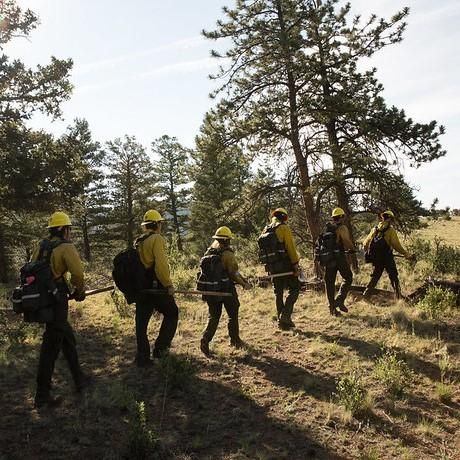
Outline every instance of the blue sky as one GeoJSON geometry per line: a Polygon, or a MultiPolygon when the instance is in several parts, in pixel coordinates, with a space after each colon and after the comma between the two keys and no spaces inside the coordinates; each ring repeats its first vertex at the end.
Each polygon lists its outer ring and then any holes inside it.
{"type": "MultiPolygon", "coordinates": [[[[136,0],[130,2],[115,0],[17,0],[21,6],[30,8],[40,15],[41,25],[31,36],[31,40],[17,39],[5,48],[8,54],[19,57],[29,64],[47,63],[51,55],[62,58],[70,57],[75,61],[71,79],[75,86],[72,98],[63,105],[64,119],[53,122],[43,117],[35,117],[33,125],[60,134],[75,117],[86,118],[96,139],[103,142],[125,134],[134,135],[147,147],[153,139],[165,134],[176,136],[183,145],[191,147],[205,113],[214,103],[207,97],[215,84],[206,77],[218,66],[208,53],[214,44],[199,36],[202,29],[212,29],[221,12],[222,4],[234,4],[229,0],[136,0]]],[[[457,129],[460,121],[460,60],[457,45],[460,41],[460,3],[456,0],[408,0],[352,0],[353,11],[366,17],[372,12],[387,18],[403,6],[412,8],[403,43],[385,49],[368,64],[378,67],[378,75],[385,88],[384,94],[388,103],[403,109],[417,121],[425,122],[435,119],[446,127],[447,132],[442,141],[448,152],[447,157],[415,170],[408,167],[403,172],[418,190],[417,195],[427,206],[437,196],[441,206],[460,207],[460,194],[458,190],[460,134],[457,129]]]]}

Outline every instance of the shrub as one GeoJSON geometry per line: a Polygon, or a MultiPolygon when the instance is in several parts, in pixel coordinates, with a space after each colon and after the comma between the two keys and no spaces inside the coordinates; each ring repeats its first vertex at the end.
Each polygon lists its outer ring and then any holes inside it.
{"type": "Polygon", "coordinates": [[[143,401],[137,402],[136,400],[130,411],[127,451],[125,458],[140,460],[148,459],[157,460],[161,460],[169,458],[169,457],[158,439],[148,425],[145,407],[145,403],[143,401]]]}
{"type": "Polygon", "coordinates": [[[377,359],[375,366],[374,373],[376,377],[383,386],[386,392],[393,397],[398,398],[402,397],[406,389],[411,383],[413,379],[413,375],[406,363],[397,357],[395,352],[387,351],[386,353],[377,359]]]}
{"type": "Polygon", "coordinates": [[[188,356],[183,357],[166,353],[160,358],[159,365],[160,371],[168,388],[173,389],[179,389],[183,390],[187,388],[194,374],[194,371],[190,357],[188,356]]]}
{"type": "Polygon", "coordinates": [[[434,243],[434,247],[430,254],[429,258],[433,271],[440,274],[450,274],[454,275],[458,278],[460,275],[460,249],[449,245],[443,244],[441,239],[435,236],[434,243]]]}
{"type": "Polygon", "coordinates": [[[115,288],[111,295],[112,299],[112,300],[115,306],[116,310],[121,318],[123,318],[131,316],[132,314],[130,306],[128,305],[122,292],[115,288]]]}
{"type": "Polygon", "coordinates": [[[455,306],[456,302],[456,295],[449,290],[438,287],[430,287],[422,300],[417,303],[417,308],[426,313],[429,318],[434,319],[440,318],[446,311],[455,306]]]}
{"type": "Polygon", "coordinates": [[[451,386],[442,382],[438,382],[436,385],[436,394],[439,400],[445,404],[447,404],[451,402],[453,395],[453,390],[451,386]]]}
{"type": "Polygon", "coordinates": [[[338,379],[336,386],[336,392],[334,395],[338,404],[342,405],[346,409],[350,411],[353,416],[364,411],[367,407],[367,392],[363,386],[359,377],[355,371],[354,371],[338,379]]]}

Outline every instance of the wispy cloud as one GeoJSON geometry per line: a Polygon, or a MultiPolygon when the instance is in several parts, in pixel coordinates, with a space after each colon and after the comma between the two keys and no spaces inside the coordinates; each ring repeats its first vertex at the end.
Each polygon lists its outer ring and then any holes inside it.
{"type": "Polygon", "coordinates": [[[155,47],[128,54],[110,57],[92,62],[79,64],[78,61],[75,65],[75,74],[80,75],[95,72],[109,68],[131,60],[135,60],[153,55],[153,54],[168,50],[185,50],[202,46],[207,43],[202,36],[194,36],[184,39],[182,39],[168,43],[163,44],[155,47]]]}
{"type": "Polygon", "coordinates": [[[137,74],[137,78],[149,78],[158,76],[162,76],[168,74],[180,74],[189,73],[201,70],[206,69],[216,68],[219,64],[215,58],[208,57],[208,58],[175,63],[173,64],[165,65],[137,74]]]}
{"type": "Polygon", "coordinates": [[[187,74],[208,69],[216,69],[220,62],[213,58],[209,57],[206,58],[181,62],[160,66],[150,70],[132,74],[122,78],[116,78],[88,84],[77,85],[75,91],[80,93],[84,93],[117,87],[136,80],[152,79],[168,75],[187,74]]]}

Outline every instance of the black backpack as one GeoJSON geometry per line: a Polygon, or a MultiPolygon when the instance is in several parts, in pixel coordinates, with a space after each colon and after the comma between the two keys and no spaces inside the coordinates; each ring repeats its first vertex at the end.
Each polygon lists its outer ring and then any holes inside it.
{"type": "Polygon", "coordinates": [[[222,263],[222,255],[224,251],[233,251],[229,248],[222,249],[214,248],[208,248],[204,255],[200,260],[200,271],[197,276],[197,290],[200,291],[227,292],[231,291],[233,284],[229,277],[229,276],[222,263]]]}
{"type": "Polygon", "coordinates": [[[136,302],[139,294],[143,289],[154,288],[158,288],[158,284],[154,277],[154,267],[146,269],[141,261],[138,250],[138,245],[152,234],[147,234],[136,239],[134,247],[128,248],[118,253],[113,260],[113,264],[112,277],[117,287],[123,294],[128,304],[136,302]]]}
{"type": "Polygon", "coordinates": [[[318,238],[315,248],[315,257],[319,259],[320,265],[325,267],[332,266],[336,263],[337,257],[340,254],[341,250],[337,242],[337,232],[336,234],[337,227],[331,223],[327,223],[324,231],[318,238]]]}
{"type": "Polygon", "coordinates": [[[273,274],[286,272],[292,270],[292,264],[286,251],[284,244],[278,240],[275,232],[277,227],[283,224],[278,224],[274,225],[268,225],[259,237],[257,241],[259,249],[258,253],[260,262],[265,265],[265,268],[268,273],[273,274]]]}
{"type": "Polygon", "coordinates": [[[54,307],[62,300],[62,296],[67,294],[59,291],[51,269],[50,262],[52,251],[61,244],[67,242],[66,240],[51,241],[46,239],[41,242],[37,260],[28,262],[21,267],[20,272],[20,279],[21,285],[15,288],[12,296],[13,310],[17,313],[23,313],[25,322],[32,322],[45,323],[54,320],[54,307]]]}
{"type": "Polygon", "coordinates": [[[391,249],[384,237],[385,233],[389,228],[388,226],[383,230],[378,230],[377,225],[375,228],[375,233],[373,237],[365,254],[365,263],[378,263],[383,261],[387,255],[391,254],[391,249]]]}

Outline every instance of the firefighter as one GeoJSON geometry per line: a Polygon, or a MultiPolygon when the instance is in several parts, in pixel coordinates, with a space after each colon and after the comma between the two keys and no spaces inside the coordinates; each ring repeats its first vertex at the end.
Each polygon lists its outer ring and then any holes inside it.
{"type": "Polygon", "coordinates": [[[43,243],[51,245],[50,267],[59,293],[58,300],[53,308],[53,319],[46,324],[40,351],[35,399],[35,406],[39,408],[43,406],[53,407],[61,404],[61,399],[52,397],[50,392],[51,388],[51,382],[56,360],[61,349],[70,370],[77,393],[81,393],[91,382],[91,377],[87,374],[83,373],[80,367],[75,338],[73,330],[68,320],[68,308],[69,288],[64,278],[65,273],[70,272],[70,282],[75,289],[72,298],[81,303],[85,298],[84,276],[82,262],[74,244],[70,242],[72,224],[68,215],[63,212],[56,212],[51,215],[48,223],[49,237],[40,243],[33,253],[30,260],[35,261],[43,258],[43,243]]]}
{"type": "Polygon", "coordinates": [[[293,312],[294,305],[298,298],[300,290],[299,271],[299,256],[297,252],[291,229],[287,223],[288,214],[285,208],[278,208],[271,212],[271,223],[263,230],[262,234],[259,238],[258,242],[263,252],[276,255],[272,260],[269,255],[264,262],[266,269],[270,274],[274,274],[286,272],[292,272],[292,274],[273,278],[273,283],[276,302],[278,325],[280,329],[289,329],[295,327],[291,317],[293,312]],[[286,299],[284,299],[284,290],[289,290],[286,299]]]}
{"type": "Polygon", "coordinates": [[[337,309],[343,312],[349,312],[344,303],[352,283],[353,275],[346,257],[345,251],[350,253],[355,251],[349,230],[345,224],[345,211],[341,208],[337,207],[332,210],[330,224],[336,235],[335,242],[336,246],[333,261],[325,265],[325,273],[324,277],[325,283],[326,293],[329,305],[329,311],[332,316],[340,316],[341,314],[337,309]],[[337,295],[335,297],[335,284],[338,271],[343,279],[337,295]]]}
{"type": "Polygon", "coordinates": [[[135,363],[138,367],[147,367],[153,364],[150,354],[150,346],[147,334],[148,325],[154,309],[163,314],[163,318],[159,333],[154,345],[152,356],[158,358],[169,349],[177,328],[178,318],[178,309],[174,297],[174,290],[170,275],[170,271],[165,246],[166,242],[161,233],[163,218],[157,210],[148,210],[144,216],[144,220],[141,224],[144,234],[136,240],[136,245],[140,259],[146,270],[147,280],[145,289],[157,289],[164,292],[157,293],[147,292],[141,292],[138,296],[136,303],[135,319],[137,348],[135,363]]]}
{"type": "Polygon", "coordinates": [[[386,210],[379,215],[380,221],[378,225],[372,229],[364,241],[363,244],[367,259],[372,263],[374,268],[369,282],[363,294],[364,298],[369,299],[374,289],[382,275],[384,270],[386,270],[395,294],[396,299],[401,298],[401,292],[397,268],[393,254],[393,249],[407,258],[413,258],[400,243],[397,233],[393,226],[394,218],[394,213],[390,210],[386,210]]]}
{"type": "MultiPolygon", "coordinates": [[[[218,326],[222,312],[222,307],[224,307],[228,316],[228,332],[230,339],[230,345],[236,348],[240,348],[243,344],[239,335],[239,325],[238,314],[240,305],[236,289],[234,284],[240,284],[245,289],[250,289],[251,285],[243,277],[239,272],[238,265],[233,250],[230,246],[230,242],[233,237],[231,230],[226,225],[218,228],[212,238],[215,239],[207,250],[200,264],[202,272],[206,271],[205,275],[207,282],[217,283],[219,291],[232,293],[232,296],[219,297],[209,296],[202,296],[207,303],[208,307],[208,321],[200,342],[200,349],[206,356],[210,356],[209,344],[214,336],[218,326]],[[208,263],[203,262],[206,258],[208,263]],[[207,270],[205,266],[209,267],[207,270]]],[[[204,282],[202,290],[206,290],[206,282],[204,282]]],[[[200,277],[198,280],[198,287],[200,287],[200,277]]]]}

